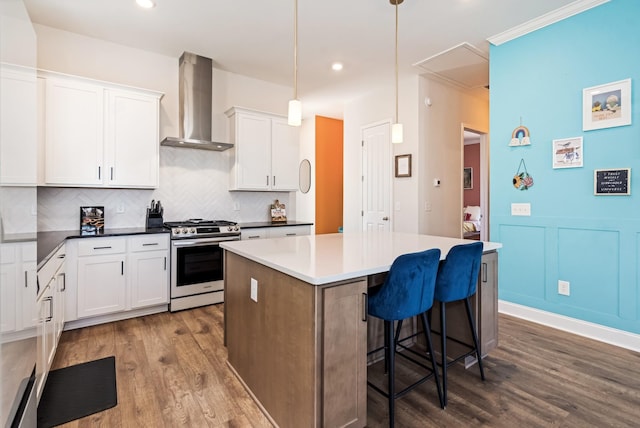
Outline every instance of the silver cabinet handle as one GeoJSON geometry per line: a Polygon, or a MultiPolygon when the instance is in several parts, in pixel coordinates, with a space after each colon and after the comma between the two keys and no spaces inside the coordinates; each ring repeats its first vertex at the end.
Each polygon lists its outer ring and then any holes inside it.
{"type": "Polygon", "coordinates": [[[65,254],[62,254],[56,257],[59,259],[63,259],[65,258],[65,254]]]}
{"type": "Polygon", "coordinates": [[[110,167],[110,180],[113,180],[114,174],[114,168],[112,167],[110,167]]]}
{"type": "Polygon", "coordinates": [[[298,234],[296,233],[287,233],[286,236],[295,236],[298,234]]]}
{"type": "Polygon", "coordinates": [[[45,299],[49,301],[49,315],[50,316],[46,317],[45,322],[48,322],[52,320],[53,316],[53,298],[54,297],[50,296],[45,299]]]}
{"type": "Polygon", "coordinates": [[[102,179],[101,178],[101,168],[102,167],[98,166],[98,180],[102,179]]]}
{"type": "Polygon", "coordinates": [[[276,186],[276,176],[273,176],[273,186],[276,186]]]}
{"type": "Polygon", "coordinates": [[[260,235],[251,235],[253,236],[249,236],[246,238],[251,239],[256,239],[260,238],[260,235]]]}
{"type": "Polygon", "coordinates": [[[62,278],[63,283],[63,287],[62,287],[61,291],[65,291],[66,289],[66,275],[64,272],[59,274],[62,278]]]}
{"type": "Polygon", "coordinates": [[[154,243],[147,243],[141,244],[144,246],[155,246],[160,244],[156,242],[154,243]]]}
{"type": "Polygon", "coordinates": [[[121,275],[124,275],[124,261],[121,261],[121,275]]]}
{"type": "Polygon", "coordinates": [[[28,271],[25,270],[24,273],[24,284],[25,288],[28,288],[28,271]]]}
{"type": "Polygon", "coordinates": [[[268,187],[269,183],[269,177],[267,174],[266,179],[266,184],[268,187]]]}
{"type": "Polygon", "coordinates": [[[165,255],[164,260],[164,271],[168,270],[167,269],[167,258],[165,255]]]}
{"type": "Polygon", "coordinates": [[[94,250],[103,249],[110,249],[113,247],[109,246],[99,246],[97,247],[93,247],[94,250]]]}
{"type": "Polygon", "coordinates": [[[482,282],[485,283],[487,282],[487,263],[482,263],[482,282]]]}
{"type": "Polygon", "coordinates": [[[390,219],[388,218],[390,217],[386,216],[382,218],[383,221],[387,221],[390,219]]]}

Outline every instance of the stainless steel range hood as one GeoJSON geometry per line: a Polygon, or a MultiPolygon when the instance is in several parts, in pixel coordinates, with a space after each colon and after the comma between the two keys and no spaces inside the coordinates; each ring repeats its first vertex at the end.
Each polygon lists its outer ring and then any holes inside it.
{"type": "Polygon", "coordinates": [[[160,145],[218,151],[222,151],[233,147],[231,143],[215,142],[211,139],[212,121],[212,59],[184,51],[179,60],[179,137],[166,137],[160,145]]]}

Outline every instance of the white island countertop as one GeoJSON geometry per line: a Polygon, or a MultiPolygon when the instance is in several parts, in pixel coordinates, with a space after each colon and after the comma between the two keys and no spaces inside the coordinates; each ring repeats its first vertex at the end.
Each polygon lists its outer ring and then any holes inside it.
{"type": "MultiPolygon", "coordinates": [[[[442,252],[441,259],[445,258],[450,248],[459,244],[469,244],[477,241],[427,235],[405,233],[374,231],[376,232],[355,232],[263,239],[221,242],[220,246],[226,250],[244,257],[311,284],[320,285],[388,271],[394,259],[403,254],[422,251],[433,248],[439,248],[442,252]]],[[[503,244],[484,241],[484,253],[500,249],[503,244]]]]}

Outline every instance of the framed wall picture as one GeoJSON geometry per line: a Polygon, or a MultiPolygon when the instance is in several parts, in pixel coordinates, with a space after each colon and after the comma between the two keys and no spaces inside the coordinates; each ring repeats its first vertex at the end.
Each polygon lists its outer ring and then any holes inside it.
{"type": "Polygon", "coordinates": [[[628,125],[631,125],[631,79],[627,79],[583,89],[583,131],[628,125]]]}
{"type": "Polygon", "coordinates": [[[399,155],[395,156],[395,177],[411,177],[411,154],[407,154],[403,155],[399,155]]]}
{"type": "Polygon", "coordinates": [[[469,167],[465,167],[463,170],[463,189],[473,189],[473,168],[469,167]]]}
{"type": "Polygon", "coordinates": [[[104,233],[104,206],[82,206],[80,209],[80,229],[81,235],[99,235],[104,233]]]}
{"type": "Polygon", "coordinates": [[[559,168],[569,168],[582,167],[584,155],[583,152],[583,137],[575,137],[571,138],[552,140],[552,147],[553,161],[552,165],[554,169],[559,168]]]}
{"type": "Polygon", "coordinates": [[[630,188],[631,168],[620,168],[618,169],[598,169],[594,170],[594,195],[631,195],[631,190],[630,188]]]}

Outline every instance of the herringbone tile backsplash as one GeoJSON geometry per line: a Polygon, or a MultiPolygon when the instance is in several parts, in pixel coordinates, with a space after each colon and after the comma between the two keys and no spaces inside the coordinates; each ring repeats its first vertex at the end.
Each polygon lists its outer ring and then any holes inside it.
{"type": "Polygon", "coordinates": [[[38,214],[38,231],[67,230],[79,229],[79,206],[105,206],[105,223],[107,228],[144,227],[146,210],[152,200],[160,200],[164,208],[164,221],[173,221],[194,218],[229,220],[240,222],[270,221],[269,206],[276,199],[286,204],[288,218],[295,219],[295,192],[228,192],[228,158],[225,152],[218,152],[168,147],[160,147],[160,187],[153,190],[127,189],[67,188],[39,187],[37,192],[38,214]],[[123,214],[116,211],[121,205],[125,208],[123,214]],[[237,204],[239,210],[233,210],[237,204]]]}

